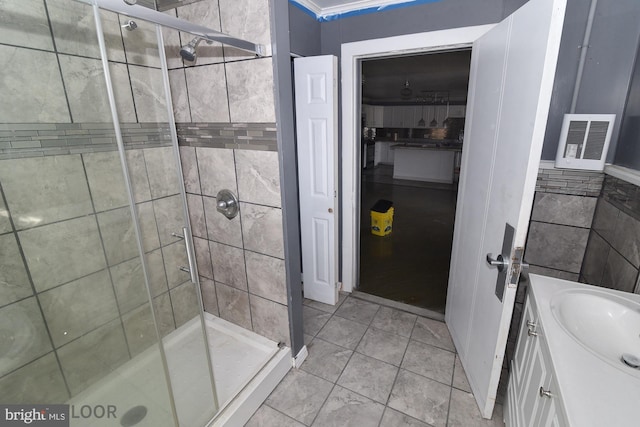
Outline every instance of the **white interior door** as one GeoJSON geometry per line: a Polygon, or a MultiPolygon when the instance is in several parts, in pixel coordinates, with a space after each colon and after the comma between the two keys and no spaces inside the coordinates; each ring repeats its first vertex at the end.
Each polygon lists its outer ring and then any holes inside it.
{"type": "Polygon", "coordinates": [[[515,249],[524,247],[529,221],[553,84],[565,10],[565,0],[532,0],[477,40],[473,45],[465,136],[446,311],[446,320],[483,417],[489,418],[493,411],[517,285],[507,279],[502,302],[495,295],[497,271],[485,262],[486,253],[500,254],[506,222],[515,228],[513,243],[508,251],[510,259],[515,249]]]}
{"type": "Polygon", "coordinates": [[[337,276],[338,232],[335,220],[338,214],[336,187],[337,181],[337,57],[330,55],[294,59],[299,193],[304,297],[328,304],[335,304],[338,299],[337,276]]]}

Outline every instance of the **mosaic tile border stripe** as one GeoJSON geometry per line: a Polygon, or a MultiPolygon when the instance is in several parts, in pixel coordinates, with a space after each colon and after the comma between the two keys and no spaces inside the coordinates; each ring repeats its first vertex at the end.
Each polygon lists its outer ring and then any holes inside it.
{"type": "MultiPolygon", "coordinates": [[[[36,157],[106,151],[112,151],[116,149],[115,131],[110,123],[19,123],[15,124],[0,124],[0,160],[16,158],[36,157]]],[[[267,151],[277,151],[277,129],[275,123],[256,124],[248,123],[178,123],[177,128],[179,145],[184,146],[226,148],[267,151]]],[[[121,128],[126,150],[167,146],[171,144],[171,137],[168,125],[164,123],[122,123],[121,128]]]]}
{"type": "MultiPolygon", "coordinates": [[[[0,160],[16,158],[51,156],[117,150],[115,132],[111,123],[53,123],[51,124],[0,124],[0,160]]],[[[122,123],[121,127],[123,140],[127,149],[136,149],[171,145],[171,137],[168,125],[159,123],[122,123]]]]}
{"type": "Polygon", "coordinates": [[[179,145],[183,146],[239,149],[267,151],[278,151],[277,146],[277,128],[275,123],[176,123],[179,145]]]}
{"type": "Polygon", "coordinates": [[[573,195],[595,197],[599,197],[603,184],[605,173],[601,172],[574,170],[556,169],[539,169],[536,185],[536,191],[546,193],[551,193],[573,195]]]}

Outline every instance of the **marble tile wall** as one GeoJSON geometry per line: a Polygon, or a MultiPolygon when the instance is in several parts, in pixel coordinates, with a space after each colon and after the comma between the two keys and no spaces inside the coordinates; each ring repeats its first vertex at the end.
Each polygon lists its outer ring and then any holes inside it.
{"type": "MultiPolygon", "coordinates": [[[[269,7],[269,0],[203,0],[178,7],[175,12],[178,17],[257,43],[264,44],[267,50],[265,57],[257,58],[253,55],[228,46],[201,43],[197,50],[198,60],[170,67],[170,82],[174,99],[188,100],[174,105],[185,184],[188,193],[190,214],[195,242],[205,310],[276,341],[290,343],[285,268],[279,167],[277,150],[269,7]],[[240,214],[231,221],[216,211],[216,194],[225,187],[237,195],[240,203],[240,214]]],[[[180,33],[182,45],[193,37],[180,33]]],[[[170,57],[179,53],[166,50],[170,57]]]]}
{"type": "Polygon", "coordinates": [[[135,356],[158,341],[150,309],[154,309],[163,336],[198,315],[197,293],[187,274],[177,267],[188,265],[183,241],[171,236],[172,232],[181,233],[184,223],[175,166],[171,172],[172,147],[127,150],[142,233],[153,301],[150,307],[117,151],[0,160],[0,318],[0,323],[12,333],[12,344],[0,361],[0,388],[24,384],[3,402],[31,402],[43,393],[32,387],[32,376],[37,372],[52,381],[45,386],[47,401],[62,402],[81,391],[125,361],[135,356]]]}
{"type": "Polygon", "coordinates": [[[277,152],[203,147],[181,146],[181,158],[189,200],[189,208],[198,258],[198,265],[206,311],[279,342],[290,343],[287,293],[283,244],[282,215],[280,195],[279,166],[277,152]],[[237,194],[240,204],[240,214],[230,221],[216,210],[216,193],[225,188],[237,194]]]}
{"type": "MultiPolygon", "coordinates": [[[[170,139],[162,90],[154,28],[143,21],[135,32],[122,31],[123,16],[101,11],[109,62],[143,236],[143,245],[151,275],[152,306],[146,299],[141,262],[136,253],[132,224],[123,186],[93,21],[87,4],[63,0],[27,0],[7,3],[0,14],[0,64],[11,79],[0,79],[0,98],[14,100],[0,106],[0,283],[0,324],[15,324],[15,345],[0,363],[0,390],[14,389],[9,397],[0,392],[2,402],[65,401],[156,341],[152,310],[164,336],[197,314],[197,296],[186,275],[176,267],[185,264],[184,244],[170,235],[181,224],[176,183],[166,178],[176,172],[169,159],[170,139]],[[47,380],[36,384],[31,377],[36,373],[47,380]]],[[[178,51],[192,36],[163,29],[175,116],[182,146],[186,180],[204,303],[207,310],[278,341],[290,342],[284,267],[268,0],[219,1],[180,2],[181,6],[167,13],[267,45],[267,56],[260,58],[217,44],[200,44],[198,63],[183,63],[178,51]],[[242,214],[231,222],[215,213],[215,195],[222,184],[240,195],[242,214]]]]}
{"type": "MultiPolygon", "coordinates": [[[[174,101],[174,113],[178,122],[211,123],[275,123],[275,102],[271,47],[270,13],[268,0],[203,0],[198,2],[182,5],[166,13],[174,13],[180,18],[265,46],[266,54],[262,57],[258,58],[253,54],[216,43],[209,44],[202,42],[197,49],[197,58],[195,62],[175,61],[169,65],[173,98],[189,100],[178,105],[174,101]]],[[[179,45],[172,49],[166,49],[168,58],[179,59],[179,45]]],[[[181,45],[188,43],[194,36],[180,33],[181,45]]]]}
{"type": "MultiPolygon", "coordinates": [[[[583,262],[596,207],[604,177],[601,172],[566,170],[551,168],[543,168],[539,170],[524,259],[530,264],[529,272],[578,282],[583,262]]],[[[522,311],[528,283],[524,275],[519,285],[507,345],[507,360],[512,356],[522,316],[522,311]]]]}
{"type": "Polygon", "coordinates": [[[632,184],[611,176],[606,176],[602,193],[598,201],[594,220],[586,250],[585,259],[582,267],[580,281],[586,283],[629,292],[640,293],[639,278],[638,274],[640,267],[640,188],[632,184]]]}

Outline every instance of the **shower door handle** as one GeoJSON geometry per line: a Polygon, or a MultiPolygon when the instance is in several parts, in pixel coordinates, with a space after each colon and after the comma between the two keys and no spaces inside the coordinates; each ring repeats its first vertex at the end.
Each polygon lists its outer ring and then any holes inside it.
{"type": "Polygon", "coordinates": [[[194,253],[193,241],[190,229],[187,227],[183,227],[183,233],[185,240],[185,244],[189,266],[188,270],[192,283],[197,284],[197,269],[195,260],[193,251],[194,253]]]}

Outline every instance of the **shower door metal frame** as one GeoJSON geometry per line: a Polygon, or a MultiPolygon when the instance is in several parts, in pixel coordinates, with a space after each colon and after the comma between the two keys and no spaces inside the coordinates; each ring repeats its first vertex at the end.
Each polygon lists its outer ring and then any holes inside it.
{"type": "MultiPolygon", "coordinates": [[[[123,174],[132,221],[136,238],[137,249],[140,256],[143,275],[155,330],[167,386],[174,423],[176,427],[180,426],[166,354],[161,334],[153,307],[153,299],[149,279],[149,268],[147,264],[143,243],[141,225],[137,214],[132,182],[128,166],[116,103],[116,99],[110,72],[106,43],[104,37],[100,13],[100,0],[91,1],[79,0],[92,6],[105,81],[117,146],[123,174]]],[[[163,40],[161,24],[155,22],[158,47],[167,111],[167,120],[171,135],[171,143],[176,165],[176,175],[179,185],[185,223],[183,230],[185,245],[189,262],[191,281],[196,288],[196,294],[199,306],[198,310],[203,338],[215,412],[212,419],[219,414],[220,407],[216,390],[212,362],[204,317],[204,310],[192,236],[189,221],[186,193],[183,180],[183,172],[180,159],[177,134],[173,112],[166,57],[163,40]]]]}
{"type": "Polygon", "coordinates": [[[142,6],[134,4],[129,4],[122,0],[78,0],[92,5],[96,5],[102,9],[150,22],[159,25],[192,34],[205,40],[212,42],[218,42],[254,53],[259,57],[266,55],[266,48],[264,45],[255,43],[231,36],[227,34],[171,16],[161,12],[142,6]]]}

